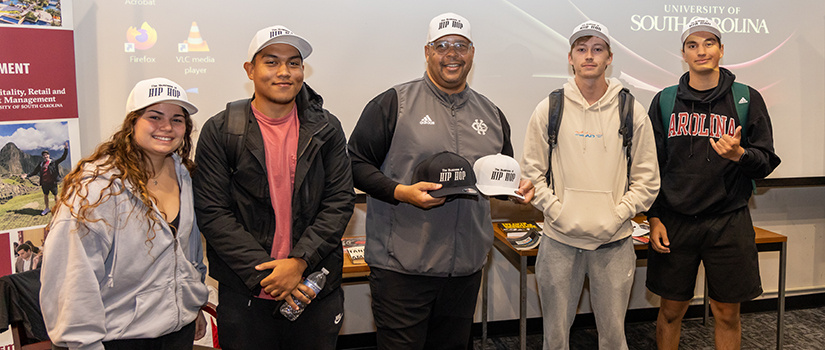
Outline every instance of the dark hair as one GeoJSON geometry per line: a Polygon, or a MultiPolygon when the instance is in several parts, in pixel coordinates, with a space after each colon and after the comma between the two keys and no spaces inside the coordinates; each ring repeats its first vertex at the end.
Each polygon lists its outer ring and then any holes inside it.
{"type": "MultiPolygon", "coordinates": [[[[577,38],[570,46],[569,55],[572,54],[573,48],[579,44],[587,41],[591,38],[596,36],[591,35],[588,35],[577,38]]],[[[613,54],[609,43],[605,42],[607,46],[609,56],[612,56],[613,54]]]]}
{"type": "Polygon", "coordinates": [[[19,252],[18,253],[22,250],[27,251],[31,251],[32,249],[28,244],[24,243],[22,244],[21,244],[16,248],[15,252],[19,252]]]}
{"type": "MultiPolygon", "coordinates": [[[[716,39],[717,43],[720,47],[721,49],[722,42],[720,37],[713,34],[716,39]]],[[[685,43],[688,41],[686,39],[682,44],[681,51],[684,52],[685,43]]]]}
{"type": "Polygon", "coordinates": [[[43,150],[41,153],[41,156],[46,154],[50,154],[51,153],[47,150],[43,150]]]}
{"type": "Polygon", "coordinates": [[[38,254],[40,251],[41,250],[30,241],[32,240],[28,240],[23,244],[27,244],[35,254],[38,254]]]}

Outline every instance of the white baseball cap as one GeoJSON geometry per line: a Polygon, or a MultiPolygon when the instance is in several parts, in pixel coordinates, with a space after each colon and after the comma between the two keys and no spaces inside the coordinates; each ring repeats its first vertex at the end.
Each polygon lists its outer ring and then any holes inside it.
{"type": "Polygon", "coordinates": [[[595,36],[600,38],[604,40],[609,47],[610,45],[609,33],[607,27],[595,21],[590,20],[577,25],[574,29],[569,39],[569,44],[572,46],[575,41],[579,38],[585,36],[595,36]]]}
{"type": "Polygon", "coordinates": [[[251,40],[248,51],[248,61],[251,62],[255,55],[266,47],[273,44],[282,43],[290,45],[296,48],[299,52],[302,58],[305,59],[311,54],[313,50],[309,42],[303,38],[295,34],[284,26],[276,25],[259,30],[251,40]]]}
{"type": "Polygon", "coordinates": [[[196,106],[189,102],[185,90],[178,84],[168,79],[159,77],[140,81],[136,84],[131,91],[127,100],[126,109],[127,114],[144,108],[154,104],[164,102],[178,105],[186,110],[190,115],[194,115],[198,110],[196,106]]]}
{"type": "Polygon", "coordinates": [[[475,163],[473,167],[477,181],[476,186],[481,193],[488,196],[506,195],[524,199],[524,197],[515,192],[519,189],[519,185],[521,178],[521,171],[518,162],[512,157],[500,153],[495,155],[490,155],[479,158],[475,163]]]}
{"type": "Polygon", "coordinates": [[[693,33],[705,31],[715,35],[719,39],[721,40],[721,31],[716,23],[711,20],[707,18],[701,17],[695,17],[683,27],[683,30],[681,36],[681,41],[683,45],[689,35],[693,34],[693,33]]]}
{"type": "Polygon", "coordinates": [[[457,14],[448,12],[437,16],[431,20],[429,27],[427,39],[427,43],[431,43],[440,38],[447,35],[461,35],[472,43],[471,28],[469,21],[465,18],[457,14]]]}

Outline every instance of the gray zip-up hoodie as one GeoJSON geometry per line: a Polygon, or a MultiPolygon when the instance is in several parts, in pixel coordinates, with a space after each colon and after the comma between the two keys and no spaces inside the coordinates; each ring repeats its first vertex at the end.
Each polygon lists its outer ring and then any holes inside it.
{"type": "MultiPolygon", "coordinates": [[[[191,177],[177,155],[173,155],[180,189],[180,218],[176,237],[155,206],[153,209],[163,226],[154,228],[154,238],[147,243],[147,236],[151,223],[145,216],[145,205],[133,194],[131,185],[117,180],[110,189],[105,189],[116,170],[110,170],[89,182],[94,165],[85,169],[88,203],[94,203],[104,192],[116,193],[122,188],[122,192],[107,199],[89,214],[93,216],[83,227],[64,206],[58,210],[52,224],[45,246],[41,277],[40,304],[46,327],[53,344],[74,349],[104,349],[102,342],[119,339],[154,338],[176,331],[195,320],[198,311],[207,299],[208,292],[204,282],[206,268],[203,262],[202,244],[193,209],[191,177]]],[[[78,198],[72,201],[78,209],[78,198]]]]}

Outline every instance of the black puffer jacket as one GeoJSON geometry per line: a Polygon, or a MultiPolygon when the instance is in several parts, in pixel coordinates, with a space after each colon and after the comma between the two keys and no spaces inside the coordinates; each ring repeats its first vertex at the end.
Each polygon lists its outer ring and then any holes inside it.
{"type": "MultiPolygon", "coordinates": [[[[193,176],[195,208],[200,229],[206,239],[210,276],[234,290],[252,295],[259,294],[261,280],[270,274],[272,270],[256,271],[254,266],[271,260],[270,254],[276,220],[271,203],[266,173],[264,144],[260,129],[251,110],[249,99],[245,109],[248,125],[241,154],[235,163],[238,172],[231,174],[226,143],[231,142],[225,127],[227,111],[223,111],[210,118],[204,125],[199,138],[195,160],[198,167],[193,176]]],[[[292,250],[288,256],[303,258],[309,264],[303,276],[325,267],[329,272],[325,288],[319,295],[320,299],[340,285],[343,262],[341,238],[353,211],[355,197],[345,136],[338,119],[322,107],[323,99],[305,84],[296,98],[300,125],[292,204],[292,250]]]]}

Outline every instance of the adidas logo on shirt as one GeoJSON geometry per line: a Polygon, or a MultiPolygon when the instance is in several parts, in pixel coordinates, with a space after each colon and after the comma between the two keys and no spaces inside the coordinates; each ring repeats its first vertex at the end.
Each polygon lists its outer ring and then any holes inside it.
{"type": "Polygon", "coordinates": [[[422,125],[435,125],[434,121],[428,116],[430,115],[425,115],[425,117],[420,120],[419,124],[422,125]]]}
{"type": "Polygon", "coordinates": [[[748,103],[748,99],[747,101],[743,96],[738,102],[738,104],[746,104],[748,103]]]}

